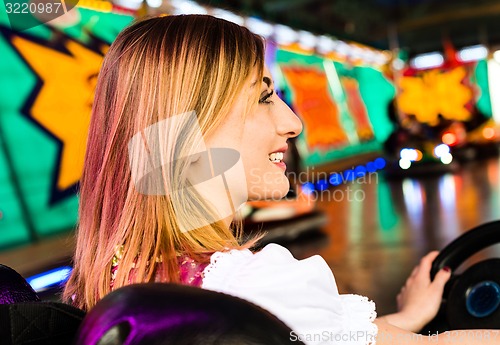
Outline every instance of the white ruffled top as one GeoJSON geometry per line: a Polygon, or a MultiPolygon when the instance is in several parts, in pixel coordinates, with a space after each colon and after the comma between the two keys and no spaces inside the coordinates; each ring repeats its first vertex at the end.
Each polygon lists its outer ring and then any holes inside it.
{"type": "Polygon", "coordinates": [[[284,247],[274,244],[269,244],[256,254],[248,250],[232,250],[228,252],[218,252],[212,255],[210,264],[205,268],[202,288],[224,293],[247,300],[267,310],[279,318],[293,330],[290,335],[291,341],[300,340],[307,344],[342,344],[359,345],[374,344],[377,333],[377,327],[373,322],[376,317],[375,304],[365,297],[349,294],[339,294],[335,280],[331,270],[323,258],[317,255],[303,260],[298,260],[284,247]]]}

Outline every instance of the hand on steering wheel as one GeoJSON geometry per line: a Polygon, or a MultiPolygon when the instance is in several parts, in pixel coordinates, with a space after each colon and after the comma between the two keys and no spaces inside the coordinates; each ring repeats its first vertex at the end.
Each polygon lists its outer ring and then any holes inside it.
{"type": "Polygon", "coordinates": [[[431,282],[430,275],[431,267],[432,263],[440,252],[434,250],[421,259],[420,264],[415,267],[397,297],[398,308],[400,316],[404,319],[405,324],[399,326],[410,331],[417,332],[421,330],[425,325],[435,317],[440,307],[445,284],[451,276],[451,271],[449,267],[445,267],[438,272],[434,280],[431,282]]]}
{"type": "MultiPolygon", "coordinates": [[[[433,320],[434,325],[442,324],[448,329],[500,329],[500,258],[495,258],[482,261],[470,267],[460,275],[453,275],[446,287],[443,297],[443,305],[440,315],[447,320],[433,320]]],[[[500,221],[493,221],[479,226],[466,232],[443,249],[433,262],[431,272],[431,279],[437,279],[441,269],[447,266],[453,271],[474,254],[487,247],[500,242],[500,221]]]]}

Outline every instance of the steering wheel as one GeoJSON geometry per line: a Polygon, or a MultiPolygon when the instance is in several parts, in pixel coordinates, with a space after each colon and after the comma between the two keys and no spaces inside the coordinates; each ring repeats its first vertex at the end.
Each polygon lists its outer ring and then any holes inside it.
{"type": "MultiPolygon", "coordinates": [[[[459,275],[453,275],[445,287],[441,309],[436,318],[431,324],[440,328],[455,329],[500,329],[500,258],[494,258],[478,262],[459,275]]],[[[433,279],[439,270],[446,266],[450,267],[453,272],[466,260],[474,254],[487,247],[500,242],[500,220],[484,224],[470,230],[459,237],[443,249],[433,262],[431,270],[431,279],[433,279]]]]}

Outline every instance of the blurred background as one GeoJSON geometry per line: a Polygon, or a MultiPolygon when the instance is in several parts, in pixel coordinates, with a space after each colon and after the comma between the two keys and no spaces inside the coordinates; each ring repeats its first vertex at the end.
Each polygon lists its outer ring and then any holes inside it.
{"type": "MultiPolygon", "coordinates": [[[[67,14],[54,19],[35,14],[29,23],[9,15],[1,3],[0,10],[0,262],[18,270],[46,299],[57,299],[57,292],[70,270],[77,218],[78,184],[82,171],[85,145],[96,78],[104,55],[118,33],[136,18],[148,15],[208,14],[233,21],[266,38],[266,59],[280,96],[300,116],[305,131],[293,142],[286,158],[292,189],[283,201],[248,203],[241,213],[248,233],[261,228],[268,232],[262,244],[273,241],[287,246],[299,259],[320,253],[332,268],[341,292],[364,294],[376,302],[380,314],[396,311],[395,297],[414,265],[430,250],[439,250],[459,235],[480,224],[500,218],[500,161],[498,155],[500,136],[500,2],[491,0],[216,0],[198,2],[181,0],[83,0],[69,4],[67,14]]],[[[497,247],[491,247],[476,258],[500,254],[497,247]]],[[[32,4],[45,4],[44,0],[35,0],[32,4]]]]}

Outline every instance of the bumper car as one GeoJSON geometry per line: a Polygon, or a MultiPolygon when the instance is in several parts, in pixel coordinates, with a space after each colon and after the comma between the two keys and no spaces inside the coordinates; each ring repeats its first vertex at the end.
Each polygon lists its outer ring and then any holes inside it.
{"type": "Polygon", "coordinates": [[[63,303],[51,301],[41,301],[38,295],[22,276],[12,269],[0,264],[0,343],[4,345],[26,345],[30,344],[45,345],[55,345],[72,344],[75,335],[85,315],[82,310],[63,303]]]}
{"type": "MultiPolygon", "coordinates": [[[[217,292],[173,284],[152,283],[131,285],[116,290],[106,296],[88,313],[65,303],[41,301],[30,285],[14,270],[6,266],[0,265],[0,341],[2,345],[27,345],[31,344],[44,345],[126,345],[177,344],[193,345],[210,344],[290,344],[291,329],[267,311],[247,301],[217,292]]],[[[299,341],[293,344],[303,344],[299,341]]]]}
{"type": "Polygon", "coordinates": [[[409,142],[407,145],[400,147],[397,151],[397,156],[387,157],[386,176],[392,178],[412,176],[422,176],[437,173],[443,173],[457,171],[458,165],[454,158],[453,153],[449,146],[441,142],[431,141],[421,141],[423,142],[413,143],[409,142]]]}
{"type": "Polygon", "coordinates": [[[499,152],[500,134],[500,127],[491,118],[466,134],[463,143],[455,145],[454,141],[456,137],[453,132],[443,132],[443,140],[449,140],[452,147],[452,152],[459,161],[465,162],[488,157],[497,156],[499,152]]]}
{"type": "Polygon", "coordinates": [[[265,233],[262,243],[291,241],[306,233],[314,232],[326,224],[328,220],[326,215],[322,212],[315,210],[315,201],[312,196],[302,191],[300,186],[295,190],[290,190],[286,197],[280,200],[267,200],[249,202],[244,206],[242,211],[244,228],[245,234],[265,233]]]}

